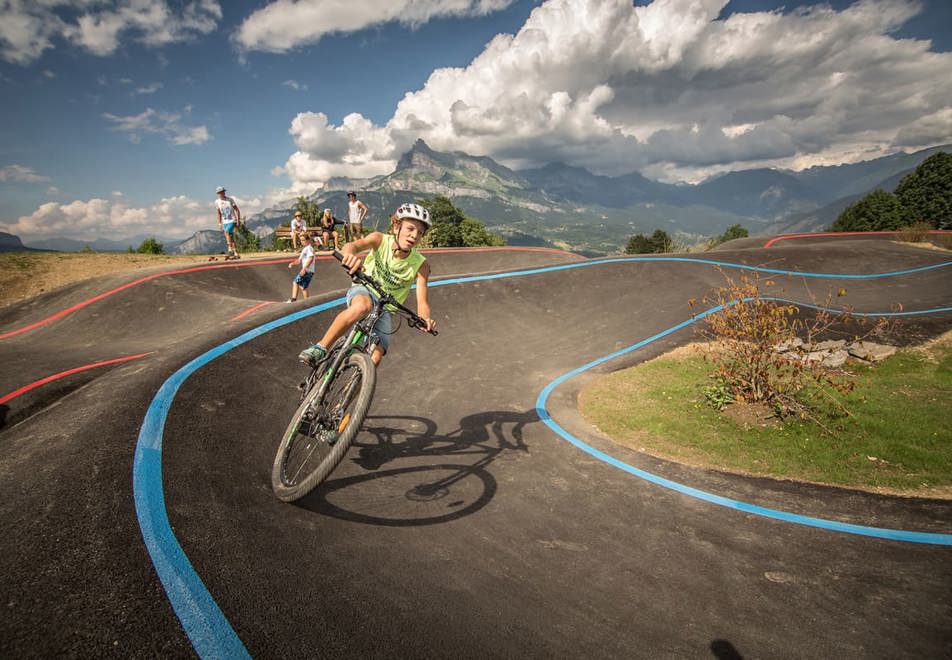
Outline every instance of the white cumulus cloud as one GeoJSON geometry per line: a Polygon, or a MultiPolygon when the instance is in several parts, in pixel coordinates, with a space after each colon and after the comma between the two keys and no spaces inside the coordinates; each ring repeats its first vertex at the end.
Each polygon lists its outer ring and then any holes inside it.
{"type": "Polygon", "coordinates": [[[840,11],[823,4],[784,11],[737,13],[718,21],[727,0],[656,0],[648,6],[633,6],[630,0],[549,0],[535,9],[516,35],[498,34],[467,67],[435,69],[421,89],[405,94],[387,124],[379,126],[356,113],[333,126],[322,113],[301,112],[289,127],[298,150],[284,164],[293,185],[315,184],[333,175],[367,176],[390,172],[400,154],[421,137],[434,149],[488,155],[516,167],[563,161],[609,175],[637,170],[667,179],[695,179],[721,170],[761,166],[798,166],[873,157],[904,147],[920,147],[952,140],[952,53],[932,52],[927,41],[896,38],[891,34],[923,9],[918,0],[860,0],[840,11]]]}
{"type": "Polygon", "coordinates": [[[316,43],[326,34],[352,32],[394,21],[411,26],[421,25],[434,18],[480,16],[504,9],[515,0],[363,0],[359,3],[348,0],[277,0],[251,14],[241,25],[238,32],[238,42],[244,49],[274,52],[283,52],[304,44],[316,43]]]}
{"type": "Polygon", "coordinates": [[[223,13],[217,0],[196,0],[170,3],[166,0],[119,0],[115,2],[98,2],[94,0],[4,0],[0,5],[0,57],[10,62],[26,65],[40,57],[45,50],[54,48],[56,39],[64,39],[83,48],[96,55],[105,56],[115,52],[123,38],[129,37],[148,46],[159,46],[183,41],[214,31],[223,13]]]}
{"type": "MultiPolygon", "coordinates": [[[[145,234],[185,238],[200,230],[218,228],[213,199],[199,201],[183,195],[167,197],[149,206],[132,206],[126,197],[114,192],[109,199],[96,198],[65,203],[49,202],[43,204],[30,214],[8,223],[0,223],[0,230],[29,239],[36,239],[60,236],[83,240],[93,240],[97,238],[109,238],[119,240],[145,234]]],[[[235,198],[244,214],[250,214],[263,208],[263,201],[257,198],[235,198]]]]}

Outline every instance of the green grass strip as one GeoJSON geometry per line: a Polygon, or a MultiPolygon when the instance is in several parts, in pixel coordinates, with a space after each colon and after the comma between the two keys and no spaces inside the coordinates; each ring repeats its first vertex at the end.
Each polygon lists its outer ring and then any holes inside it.
{"type": "MultiPolygon", "coordinates": [[[[581,413],[602,432],[631,448],[685,463],[743,473],[910,494],[940,496],[952,496],[952,346],[947,343],[927,350],[903,350],[875,367],[849,363],[857,384],[853,393],[841,398],[853,415],[843,416],[817,398],[830,434],[809,420],[789,419],[777,428],[774,420],[751,419],[715,411],[705,400],[702,392],[714,368],[700,356],[662,358],[601,377],[584,388],[579,399],[581,413]]],[[[805,396],[818,396],[808,391],[805,396]]]]}

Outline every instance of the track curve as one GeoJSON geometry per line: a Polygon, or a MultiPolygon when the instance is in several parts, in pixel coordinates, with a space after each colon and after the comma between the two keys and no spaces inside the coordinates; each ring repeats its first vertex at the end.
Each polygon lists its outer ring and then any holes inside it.
{"type": "MultiPolygon", "coordinates": [[[[181,547],[244,647],[257,657],[336,655],[608,655],[706,654],[727,644],[742,654],[763,655],[931,655],[948,648],[949,551],[803,529],[724,511],[636,482],[560,441],[540,422],[535,397],[553,378],[676,324],[691,313],[685,303],[721,281],[711,264],[615,261],[578,268],[443,284],[430,293],[443,330],[436,340],[399,333],[395,353],[387,359],[366,430],[342,468],[301,506],[280,505],[270,494],[268,471],[277,437],[293,407],[294,353],[334,314],[332,308],[258,334],[219,355],[181,383],[163,431],[162,501],[181,547]]],[[[784,264],[767,263],[778,255],[754,251],[718,252],[718,260],[785,270],[834,270],[833,276],[869,272],[869,252],[877,256],[878,273],[931,269],[850,283],[849,301],[862,310],[902,301],[910,311],[949,307],[950,274],[940,255],[863,242],[835,257],[811,247],[783,249],[784,264]]],[[[130,363],[79,389],[50,412],[30,416],[4,433],[3,484],[43,450],[34,445],[55,416],[132,380],[116,419],[95,421],[120,437],[136,427],[128,419],[180,365],[284,311],[271,304],[237,322],[194,333],[192,345],[157,355],[137,379],[130,363]]],[[[803,512],[822,511],[848,522],[863,519],[948,531],[950,506],[705,473],[658,462],[652,470],[730,494],[750,495],[765,505],[784,500],[803,512]]],[[[137,603],[162,624],[130,627],[137,635],[118,645],[134,654],[188,651],[167,604],[146,597],[157,592],[154,576],[146,590],[121,576],[119,588],[95,601],[137,603]]],[[[120,497],[119,524],[102,555],[122,558],[120,576],[142,574],[143,547],[128,548],[130,503],[120,497]]],[[[63,649],[63,638],[43,641],[23,630],[44,611],[37,606],[15,619],[13,648],[63,649]]],[[[692,336],[681,330],[611,364],[610,369],[644,359],[692,336]]],[[[945,312],[917,320],[909,333],[933,334],[952,325],[952,314],[945,312]]],[[[788,296],[801,299],[823,282],[792,278],[783,283],[788,296]]],[[[574,431],[572,393],[559,390],[551,401],[574,431]]],[[[107,648],[76,625],[66,638],[86,650],[107,648]]],[[[25,599],[20,571],[4,579],[25,599]]],[[[236,314],[258,302],[235,294],[236,314]]],[[[47,453],[70,449],[68,439],[53,442],[47,453]]],[[[479,263],[456,268],[456,273],[480,272],[479,263]]],[[[652,464],[651,459],[626,454],[631,463],[652,464]]],[[[118,463],[132,464],[128,445],[118,463]]],[[[5,504],[4,520],[20,521],[5,504]]]]}

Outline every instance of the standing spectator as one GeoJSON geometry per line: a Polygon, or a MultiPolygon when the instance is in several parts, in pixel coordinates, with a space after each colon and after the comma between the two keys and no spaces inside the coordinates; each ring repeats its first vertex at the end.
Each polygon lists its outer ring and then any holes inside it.
{"type": "Polygon", "coordinates": [[[235,235],[236,227],[240,227],[241,223],[241,213],[234,199],[225,194],[226,190],[223,186],[219,186],[216,190],[218,197],[215,201],[219,227],[224,234],[228,250],[228,255],[224,258],[227,260],[240,258],[236,248],[235,235]]]}
{"type": "Polygon", "coordinates": [[[315,271],[315,254],[311,243],[311,239],[309,234],[305,232],[301,237],[302,245],[302,249],[299,257],[296,261],[289,263],[289,269],[294,269],[299,263],[299,271],[292,284],[291,296],[285,303],[291,303],[296,302],[298,293],[306,300],[308,296],[308,288],[315,271]]]}
{"type": "Polygon", "coordinates": [[[362,237],[362,224],[369,210],[363,202],[358,200],[356,192],[350,191],[348,194],[348,224],[345,230],[345,241],[349,242],[357,240],[362,237]]]}
{"type": "Polygon", "coordinates": [[[345,223],[335,218],[330,208],[325,208],[321,220],[321,227],[324,247],[329,249],[331,237],[333,240],[334,249],[339,249],[339,235],[336,229],[336,225],[345,223]]]}
{"type": "Polygon", "coordinates": [[[292,248],[297,251],[298,247],[298,240],[304,235],[308,233],[307,225],[302,213],[300,211],[296,211],[290,225],[291,233],[292,248]]]}

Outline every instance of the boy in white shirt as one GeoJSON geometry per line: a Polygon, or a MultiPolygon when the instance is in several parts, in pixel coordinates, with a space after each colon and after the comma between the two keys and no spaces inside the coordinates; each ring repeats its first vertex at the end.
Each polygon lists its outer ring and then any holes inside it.
{"type": "Polygon", "coordinates": [[[292,283],[291,296],[285,303],[291,303],[296,302],[299,290],[304,300],[309,296],[307,290],[315,271],[315,254],[311,242],[310,236],[306,232],[300,236],[303,246],[299,257],[296,261],[289,263],[289,270],[299,266],[299,272],[292,283]]]}

